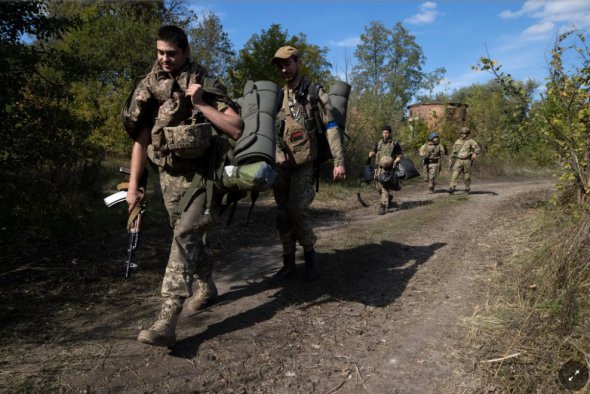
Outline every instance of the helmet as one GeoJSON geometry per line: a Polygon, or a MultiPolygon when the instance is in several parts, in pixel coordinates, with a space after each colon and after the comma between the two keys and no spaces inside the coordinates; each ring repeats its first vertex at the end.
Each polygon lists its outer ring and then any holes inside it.
{"type": "Polygon", "coordinates": [[[439,136],[438,132],[431,132],[428,136],[428,140],[431,140],[435,138],[439,138],[439,136]]]}
{"type": "Polygon", "coordinates": [[[468,134],[466,135],[470,134],[470,129],[467,127],[462,127],[460,131],[461,134],[468,134]]]}
{"type": "Polygon", "coordinates": [[[379,167],[385,170],[389,170],[394,167],[393,166],[394,159],[390,156],[382,156],[379,162],[379,167]]]}

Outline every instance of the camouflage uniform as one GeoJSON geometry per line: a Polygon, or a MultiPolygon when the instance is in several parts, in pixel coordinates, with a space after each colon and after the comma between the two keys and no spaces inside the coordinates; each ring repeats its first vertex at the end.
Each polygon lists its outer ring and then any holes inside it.
{"type": "MultiPolygon", "coordinates": [[[[383,157],[392,157],[394,160],[402,155],[402,149],[399,143],[390,136],[387,139],[381,138],[372,151],[376,154],[377,169],[375,175],[376,179],[383,170],[378,165],[383,157]]],[[[391,190],[387,189],[377,182],[377,189],[380,194],[380,205],[383,206],[388,207],[393,197],[391,190]]]]}
{"type": "MultiPolygon", "coordinates": [[[[160,174],[160,183],[165,206],[168,213],[173,231],[173,238],[169,257],[162,285],[161,293],[165,298],[175,300],[181,307],[184,300],[192,295],[192,283],[194,275],[203,280],[211,279],[212,265],[203,255],[203,240],[212,216],[203,214],[207,201],[205,190],[206,158],[194,159],[185,159],[172,155],[167,148],[163,128],[169,126],[177,126],[185,123],[192,117],[193,107],[191,101],[184,96],[189,83],[204,83],[206,72],[204,68],[194,63],[187,63],[176,78],[161,69],[157,61],[151,72],[138,85],[135,91],[136,105],[131,112],[129,121],[144,125],[151,121],[155,123],[151,129],[151,140],[147,150],[148,157],[160,174]],[[195,176],[201,177],[200,187],[187,209],[181,214],[176,214],[175,209],[195,176]]],[[[227,103],[224,99],[204,93],[204,98],[207,103],[221,110],[227,107],[227,103]]],[[[215,87],[224,90],[223,86],[217,81],[209,78],[215,87]]]]}
{"type": "Polygon", "coordinates": [[[451,191],[454,191],[457,184],[457,180],[461,174],[464,174],[465,191],[470,191],[471,177],[472,155],[480,153],[480,148],[476,141],[470,138],[460,138],[455,143],[452,149],[450,158],[454,161],[450,184],[451,191]]]}
{"type": "Polygon", "coordinates": [[[419,151],[419,155],[424,159],[426,174],[428,183],[431,190],[433,190],[435,185],[435,181],[439,173],[441,168],[441,164],[442,156],[447,154],[444,147],[438,143],[436,145],[433,141],[429,141],[422,146],[419,151]]]}
{"type": "MultiPolygon", "coordinates": [[[[277,117],[277,124],[281,129],[278,138],[277,161],[278,176],[273,188],[274,196],[278,209],[277,224],[284,255],[293,255],[296,250],[296,242],[300,244],[306,252],[312,251],[317,238],[314,234],[309,206],[315,198],[314,181],[314,162],[317,156],[317,136],[316,125],[312,112],[309,93],[303,86],[309,85],[303,78],[297,87],[293,90],[285,86],[283,90],[284,96],[283,104],[277,117]],[[304,91],[298,94],[300,90],[304,91]]],[[[332,109],[327,93],[320,87],[318,94],[319,98],[319,108],[322,120],[328,127],[327,136],[335,167],[344,165],[343,147],[340,132],[332,117],[332,109]]]]}

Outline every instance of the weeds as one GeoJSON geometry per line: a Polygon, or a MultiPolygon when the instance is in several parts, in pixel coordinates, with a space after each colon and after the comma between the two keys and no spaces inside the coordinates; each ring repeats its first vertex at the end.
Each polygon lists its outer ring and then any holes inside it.
{"type": "Polygon", "coordinates": [[[570,360],[576,360],[590,367],[590,333],[587,328],[590,318],[590,212],[584,211],[577,220],[567,213],[554,210],[550,213],[543,210],[535,220],[528,223],[532,228],[531,232],[538,242],[538,247],[529,254],[513,261],[504,273],[500,274],[499,283],[506,281],[506,286],[495,290],[484,313],[470,320],[472,340],[478,339],[483,342],[483,351],[488,359],[498,357],[499,363],[482,364],[489,377],[492,391],[521,393],[530,392],[546,393],[565,390],[558,378],[561,367],[570,360]]]}

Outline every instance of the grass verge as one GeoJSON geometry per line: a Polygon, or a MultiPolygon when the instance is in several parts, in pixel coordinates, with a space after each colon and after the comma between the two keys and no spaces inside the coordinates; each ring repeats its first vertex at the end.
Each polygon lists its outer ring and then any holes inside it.
{"type": "Polygon", "coordinates": [[[472,341],[476,342],[482,359],[479,364],[488,378],[487,387],[488,392],[534,393],[549,393],[575,391],[590,392],[590,385],[584,377],[590,368],[590,276],[590,213],[586,211],[576,216],[544,206],[528,223],[532,238],[536,240],[536,247],[507,264],[498,277],[484,311],[469,320],[472,341]],[[573,363],[578,366],[578,372],[567,370],[573,363]]]}

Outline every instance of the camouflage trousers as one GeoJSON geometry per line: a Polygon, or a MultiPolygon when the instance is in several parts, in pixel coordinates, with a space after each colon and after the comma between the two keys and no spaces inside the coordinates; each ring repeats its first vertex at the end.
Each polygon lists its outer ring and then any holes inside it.
{"type": "Polygon", "coordinates": [[[189,298],[192,294],[192,284],[194,276],[206,280],[212,275],[212,263],[205,258],[204,251],[204,239],[210,221],[205,220],[203,213],[206,200],[206,194],[204,189],[199,190],[189,207],[177,218],[174,214],[174,210],[185,192],[190,186],[194,174],[172,175],[162,171],[160,175],[160,182],[165,206],[170,219],[170,224],[173,231],[173,237],[168,262],[163,280],[161,294],[165,297],[189,298]]]}
{"type": "Polygon", "coordinates": [[[450,183],[450,187],[454,189],[457,185],[457,181],[460,175],[463,174],[465,187],[466,189],[470,189],[471,179],[471,173],[472,161],[469,157],[468,159],[456,159],[453,168],[450,183]]]}
{"type": "Polygon", "coordinates": [[[440,163],[436,162],[438,163],[429,163],[426,167],[425,165],[427,172],[427,178],[429,186],[431,187],[435,186],[435,181],[439,174],[440,170],[440,163]]]}
{"type": "Polygon", "coordinates": [[[311,214],[309,207],[313,201],[315,196],[313,170],[312,162],[294,169],[278,169],[278,176],[273,188],[274,197],[278,208],[277,219],[277,226],[284,254],[294,254],[296,250],[296,244],[298,241],[305,251],[310,251],[313,247],[317,239],[313,231],[311,214]]]}
{"type": "MultiPolygon", "coordinates": [[[[384,205],[386,207],[390,206],[389,205],[390,201],[392,201],[393,197],[392,191],[390,189],[386,189],[382,184],[377,181],[375,183],[377,191],[379,192],[380,196],[380,205],[384,205]]],[[[381,169],[377,169],[375,173],[375,179],[377,179],[381,171],[384,171],[381,169]]]]}

